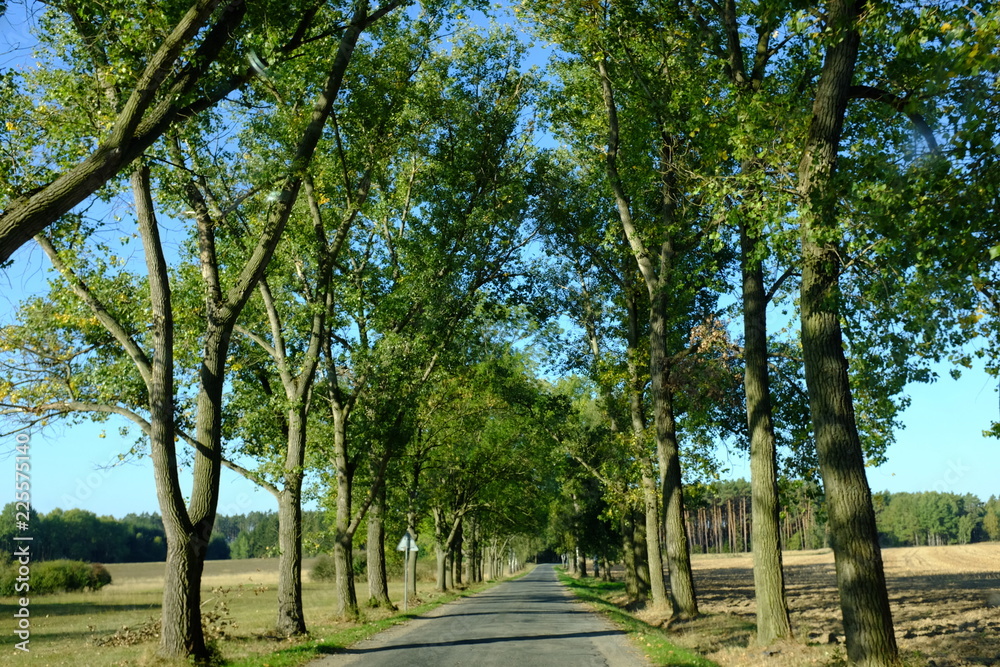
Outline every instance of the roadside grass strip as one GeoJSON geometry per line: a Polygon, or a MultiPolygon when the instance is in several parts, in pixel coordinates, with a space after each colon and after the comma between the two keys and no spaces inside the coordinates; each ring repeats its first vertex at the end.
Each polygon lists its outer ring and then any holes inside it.
{"type": "Polygon", "coordinates": [[[719,667],[716,663],[674,644],[669,640],[666,632],[643,621],[614,604],[609,599],[624,593],[624,582],[608,582],[592,579],[577,579],[559,571],[558,575],[561,582],[570,588],[579,599],[591,605],[595,610],[609,618],[615,625],[625,632],[636,646],[645,654],[652,664],[664,667],[719,667]]]}

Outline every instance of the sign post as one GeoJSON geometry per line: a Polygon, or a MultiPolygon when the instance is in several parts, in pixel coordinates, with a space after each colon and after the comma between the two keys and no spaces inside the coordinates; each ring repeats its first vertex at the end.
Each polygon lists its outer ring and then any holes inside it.
{"type": "Polygon", "coordinates": [[[416,541],[407,529],[397,546],[397,550],[404,552],[404,612],[408,611],[408,576],[410,552],[415,553],[419,550],[416,541]]]}

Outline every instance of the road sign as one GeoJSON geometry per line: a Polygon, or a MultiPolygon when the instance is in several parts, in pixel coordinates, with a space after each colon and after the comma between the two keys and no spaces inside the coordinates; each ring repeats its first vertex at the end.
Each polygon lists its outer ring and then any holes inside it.
{"type": "Polygon", "coordinates": [[[408,591],[409,589],[408,580],[410,553],[414,553],[419,550],[416,541],[407,529],[396,548],[400,551],[406,552],[406,557],[404,563],[404,612],[408,610],[408,591]]]}
{"type": "Polygon", "coordinates": [[[407,552],[417,552],[419,549],[415,539],[414,540],[408,530],[401,539],[396,548],[397,550],[407,552]]]}

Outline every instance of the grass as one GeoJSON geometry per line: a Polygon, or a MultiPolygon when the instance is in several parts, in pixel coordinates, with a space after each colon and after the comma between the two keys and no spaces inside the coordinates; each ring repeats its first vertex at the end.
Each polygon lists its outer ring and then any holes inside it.
{"type": "Polygon", "coordinates": [[[670,667],[718,667],[716,663],[671,642],[663,630],[644,621],[615,604],[612,600],[623,596],[624,590],[624,582],[608,582],[592,579],[576,579],[560,571],[559,579],[570,588],[577,597],[591,605],[595,610],[609,618],[613,623],[626,633],[633,642],[647,657],[655,665],[670,667]]]}
{"type": "MultiPolygon", "coordinates": [[[[203,612],[215,611],[219,618],[211,627],[226,632],[216,644],[224,664],[245,667],[294,667],[326,655],[461,596],[482,590],[492,583],[448,594],[435,593],[431,562],[418,573],[417,600],[411,600],[409,613],[363,607],[360,623],[345,622],[333,616],[336,600],[332,584],[313,582],[305,575],[303,583],[304,612],[310,635],[290,640],[273,636],[277,605],[277,565],[274,559],[207,562],[202,591],[203,612]]],[[[32,596],[30,601],[31,625],[30,653],[16,651],[12,622],[16,598],[0,598],[0,617],[9,619],[0,633],[0,664],[80,667],[189,665],[187,661],[171,662],[156,658],[156,638],[130,646],[98,645],[95,641],[125,632],[140,632],[160,616],[164,564],[158,563],[108,565],[114,583],[94,592],[32,596]]],[[[390,597],[402,608],[402,580],[390,582],[390,597]]],[[[363,578],[358,579],[359,598],[364,605],[365,584],[363,578]]],[[[308,572],[313,561],[306,559],[303,570],[308,572]]]]}

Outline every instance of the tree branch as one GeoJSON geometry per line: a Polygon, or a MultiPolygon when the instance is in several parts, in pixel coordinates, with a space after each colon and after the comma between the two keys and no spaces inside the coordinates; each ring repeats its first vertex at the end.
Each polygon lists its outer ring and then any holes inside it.
{"type": "Polygon", "coordinates": [[[907,110],[908,102],[907,96],[901,97],[877,87],[859,85],[850,87],[848,94],[850,99],[871,99],[885,104],[906,115],[923,137],[931,153],[940,156],[940,150],[931,128],[921,114],[907,110]]]}

